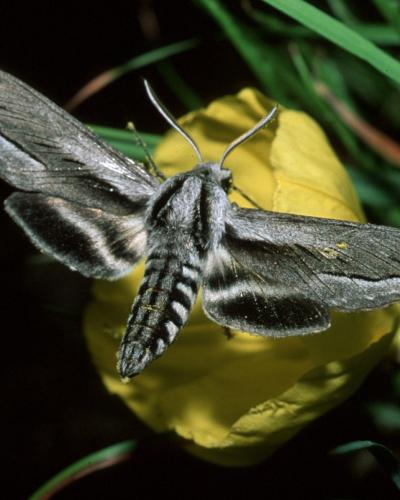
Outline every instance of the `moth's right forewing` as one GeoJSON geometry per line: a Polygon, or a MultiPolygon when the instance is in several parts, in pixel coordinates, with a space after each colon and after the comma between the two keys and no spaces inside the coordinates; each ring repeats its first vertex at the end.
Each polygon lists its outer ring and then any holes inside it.
{"type": "Polygon", "coordinates": [[[159,186],[159,182],[148,173],[139,162],[129,160],[100,139],[88,129],[71,116],[42,95],[9,74],[0,71],[0,177],[18,189],[30,192],[37,192],[66,199],[93,208],[99,208],[113,214],[126,215],[143,208],[149,198],[159,186]]]}
{"type": "Polygon", "coordinates": [[[259,253],[260,258],[255,260],[254,265],[261,271],[264,266],[267,277],[271,279],[285,282],[288,288],[296,289],[308,297],[315,297],[330,308],[345,311],[367,310],[381,307],[400,300],[400,230],[395,228],[330,219],[245,209],[232,210],[232,219],[227,226],[227,232],[233,240],[246,243],[259,253]],[[263,254],[270,261],[268,257],[270,253],[275,256],[272,268],[258,264],[263,254]]]}
{"type": "Polygon", "coordinates": [[[115,279],[129,272],[132,267],[145,253],[147,235],[144,226],[142,213],[138,212],[132,215],[122,217],[111,214],[97,208],[90,208],[70,202],[61,198],[52,197],[33,193],[14,193],[7,199],[5,204],[6,210],[18,225],[26,232],[33,244],[46,253],[54,257],[73,269],[88,277],[111,279],[115,279]]]}

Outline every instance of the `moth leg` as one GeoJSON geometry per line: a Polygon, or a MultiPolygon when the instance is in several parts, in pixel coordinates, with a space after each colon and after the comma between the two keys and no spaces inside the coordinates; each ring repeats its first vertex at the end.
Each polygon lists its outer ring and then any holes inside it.
{"type": "Polygon", "coordinates": [[[245,199],[250,203],[256,208],[262,210],[263,210],[261,206],[256,203],[252,198],[245,193],[238,187],[232,183],[232,184],[231,188],[236,191],[245,199]]]}
{"type": "Polygon", "coordinates": [[[144,164],[145,169],[150,175],[154,175],[163,181],[165,181],[166,177],[162,171],[158,167],[154,161],[152,157],[147,144],[142,138],[132,122],[129,122],[127,126],[132,133],[134,137],[134,141],[144,150],[146,162],[144,164]]]}

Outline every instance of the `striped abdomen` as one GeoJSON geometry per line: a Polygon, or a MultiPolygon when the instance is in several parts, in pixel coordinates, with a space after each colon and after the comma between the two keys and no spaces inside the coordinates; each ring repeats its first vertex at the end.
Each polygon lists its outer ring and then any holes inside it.
{"type": "Polygon", "coordinates": [[[200,260],[193,255],[189,258],[182,260],[176,255],[171,255],[164,249],[157,249],[147,258],[144,277],[137,296],[134,302],[128,322],[127,330],[123,338],[119,355],[118,369],[122,378],[129,378],[139,373],[150,362],[161,355],[165,350],[175,339],[177,335],[186,322],[196,298],[200,281],[200,260]]]}

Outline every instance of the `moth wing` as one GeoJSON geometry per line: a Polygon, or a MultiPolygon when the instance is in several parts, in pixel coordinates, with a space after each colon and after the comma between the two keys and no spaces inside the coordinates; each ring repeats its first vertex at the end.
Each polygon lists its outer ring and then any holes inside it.
{"type": "Polygon", "coordinates": [[[283,336],[305,334],[321,331],[330,326],[329,310],[352,311],[378,308],[400,300],[400,231],[392,228],[327,219],[308,217],[233,207],[227,218],[225,240],[219,249],[209,255],[203,282],[203,307],[208,316],[218,323],[234,328],[268,336],[283,336]]]}
{"type": "Polygon", "coordinates": [[[113,214],[126,215],[142,209],[149,197],[158,188],[159,182],[147,172],[140,163],[129,159],[104,142],[83,125],[45,97],[11,75],[0,71],[0,177],[22,191],[35,192],[57,197],[92,208],[99,208],[113,214]]]}
{"type": "Polygon", "coordinates": [[[98,208],[90,208],[72,203],[64,199],[33,193],[24,193],[18,192],[11,195],[5,203],[6,210],[16,223],[22,227],[33,243],[40,249],[56,258],[73,269],[88,277],[115,279],[128,272],[134,263],[142,257],[145,251],[146,241],[146,233],[140,213],[126,216],[119,216],[108,213],[98,208]]]}

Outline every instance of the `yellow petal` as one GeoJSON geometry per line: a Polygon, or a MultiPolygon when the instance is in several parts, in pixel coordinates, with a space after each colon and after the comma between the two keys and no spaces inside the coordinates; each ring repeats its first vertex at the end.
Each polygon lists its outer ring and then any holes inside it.
{"type": "MultiPolygon", "coordinates": [[[[133,298],[139,285],[143,270],[142,264],[129,276],[117,282],[95,282],[94,297],[86,312],[85,332],[94,361],[109,391],[119,395],[130,408],[155,431],[173,431],[185,439],[184,444],[189,451],[212,462],[229,465],[248,465],[262,460],[308,423],[352,394],[386,351],[399,316],[399,308],[395,306],[378,311],[349,314],[334,314],[331,329],[318,335],[277,339],[257,337],[238,332],[229,341],[223,334],[223,329],[204,317],[199,299],[196,304],[188,324],[168,351],[128,384],[122,384],[116,372],[115,357],[133,298]]],[[[277,120],[229,155],[225,166],[232,170],[235,184],[265,209],[348,220],[363,220],[363,215],[348,177],[319,126],[308,116],[301,112],[281,109],[277,120]]],[[[179,121],[199,145],[205,160],[218,161],[228,144],[266,115],[272,106],[272,102],[254,89],[245,89],[237,95],[225,97],[214,102],[206,109],[189,114],[179,121]]],[[[156,162],[168,176],[192,168],[197,160],[189,145],[174,132],[169,132],[155,155],[156,162]]],[[[252,206],[235,191],[230,200],[244,206],[252,206]]]]}

